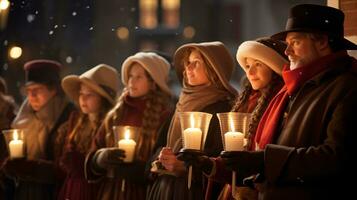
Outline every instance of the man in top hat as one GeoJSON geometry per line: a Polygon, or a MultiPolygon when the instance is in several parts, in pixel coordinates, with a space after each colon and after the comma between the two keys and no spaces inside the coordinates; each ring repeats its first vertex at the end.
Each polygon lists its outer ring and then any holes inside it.
{"type": "Polygon", "coordinates": [[[25,76],[25,89],[27,98],[22,104],[17,116],[12,123],[12,128],[23,129],[25,135],[26,159],[8,160],[5,167],[8,174],[13,177],[18,179],[19,181],[15,190],[15,199],[35,199],[39,200],[46,199],[54,199],[54,187],[57,181],[55,176],[54,163],[56,159],[55,145],[55,140],[57,133],[56,131],[59,126],[68,119],[69,113],[73,110],[74,106],[66,99],[64,94],[61,89],[60,71],[62,67],[60,63],[50,60],[32,60],[24,64],[25,76]]]}
{"type": "Polygon", "coordinates": [[[337,9],[325,6],[303,4],[291,8],[285,31],[276,34],[271,37],[286,41],[287,45],[285,52],[291,62],[289,66],[285,66],[282,74],[285,84],[282,90],[274,97],[263,116],[260,122],[255,139],[257,151],[251,152],[244,151],[231,153],[227,152],[222,153],[226,166],[238,173],[237,177],[254,175],[255,179],[245,179],[245,183],[250,183],[258,189],[260,199],[345,199],[344,195],[352,195],[354,191],[348,183],[356,169],[356,149],[353,144],[356,140],[356,135],[354,115],[357,111],[357,60],[347,55],[347,49],[357,49],[356,45],[344,38],[343,27],[344,13],[337,9]]]}

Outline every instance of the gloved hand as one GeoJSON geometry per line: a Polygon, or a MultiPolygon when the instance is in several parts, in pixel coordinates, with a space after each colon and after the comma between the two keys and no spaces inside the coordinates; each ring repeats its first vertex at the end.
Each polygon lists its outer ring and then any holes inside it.
{"type": "Polygon", "coordinates": [[[236,171],[243,177],[247,177],[254,174],[261,173],[264,171],[264,152],[262,151],[224,151],[221,153],[221,157],[227,169],[231,170],[236,171]]]}
{"type": "Polygon", "coordinates": [[[209,157],[201,154],[201,155],[196,153],[186,152],[182,152],[182,151],[178,153],[177,158],[179,160],[184,161],[186,166],[192,166],[196,169],[198,169],[202,171],[207,174],[210,174],[213,166],[213,161],[210,160],[209,157]]]}
{"type": "Polygon", "coordinates": [[[121,149],[114,147],[110,147],[112,148],[103,148],[98,150],[95,154],[93,158],[97,167],[104,169],[106,169],[112,166],[114,166],[119,165],[123,163],[123,158],[125,158],[125,151],[121,149]]]}

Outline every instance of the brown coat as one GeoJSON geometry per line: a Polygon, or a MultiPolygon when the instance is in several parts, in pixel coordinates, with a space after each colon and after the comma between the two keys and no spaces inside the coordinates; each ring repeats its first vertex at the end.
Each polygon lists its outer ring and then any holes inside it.
{"type": "Polygon", "coordinates": [[[349,58],[342,61],[328,63],[331,65],[339,65],[339,68],[333,68],[317,75],[301,87],[295,96],[291,97],[285,117],[283,127],[272,143],[279,145],[267,145],[265,151],[265,174],[266,180],[262,186],[261,193],[263,199],[328,199],[336,197],[341,198],[343,194],[354,192],[348,186],[347,182],[351,174],[355,173],[356,161],[356,149],[353,144],[356,140],[356,131],[354,125],[356,121],[354,116],[357,112],[357,74],[351,71],[351,62],[357,63],[355,59],[349,58]]]}

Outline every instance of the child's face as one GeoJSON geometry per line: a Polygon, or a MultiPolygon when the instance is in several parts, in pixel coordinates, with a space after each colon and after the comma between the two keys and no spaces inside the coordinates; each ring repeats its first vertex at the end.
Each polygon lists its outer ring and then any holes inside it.
{"type": "Polygon", "coordinates": [[[194,86],[202,85],[210,83],[208,78],[205,70],[207,66],[206,65],[201,55],[198,50],[193,50],[190,54],[187,62],[185,62],[184,66],[188,84],[194,86]]]}
{"type": "Polygon", "coordinates": [[[142,97],[148,94],[151,89],[154,89],[154,83],[148,76],[145,70],[140,64],[136,63],[134,63],[130,68],[128,78],[128,83],[127,87],[129,90],[129,94],[130,96],[135,98],[140,97],[142,97]]]}
{"type": "Polygon", "coordinates": [[[272,77],[273,71],[266,65],[258,60],[253,59],[251,58],[247,58],[246,61],[245,71],[248,79],[251,84],[253,89],[255,90],[259,90],[264,88],[269,84],[272,79],[272,77]]]}
{"type": "Polygon", "coordinates": [[[79,94],[79,102],[81,111],[86,114],[92,114],[99,113],[99,112],[101,108],[101,96],[89,87],[84,84],[81,84],[79,94]]]}
{"type": "Polygon", "coordinates": [[[25,91],[26,89],[26,95],[28,99],[30,105],[34,111],[38,111],[42,109],[52,97],[56,95],[56,89],[50,88],[43,84],[37,83],[36,83],[26,86],[25,91]]]}

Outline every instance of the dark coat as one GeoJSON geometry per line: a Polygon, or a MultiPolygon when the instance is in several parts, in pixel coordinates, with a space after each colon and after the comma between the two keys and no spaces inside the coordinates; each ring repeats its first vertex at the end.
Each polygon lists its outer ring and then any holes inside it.
{"type": "MultiPolygon", "coordinates": [[[[146,177],[144,176],[145,166],[145,162],[152,153],[153,145],[151,147],[150,140],[156,141],[157,137],[156,130],[151,133],[146,135],[140,134],[137,144],[139,140],[145,141],[141,147],[136,150],[135,160],[131,163],[116,166],[111,170],[105,170],[99,171],[94,168],[95,152],[99,149],[107,147],[114,147],[116,144],[111,140],[114,134],[108,134],[105,130],[104,124],[99,129],[92,143],[91,152],[87,155],[85,163],[85,171],[87,180],[91,181],[100,181],[98,193],[96,199],[105,200],[115,200],[130,199],[141,200],[145,199],[146,187],[146,177]]],[[[127,125],[131,126],[142,127],[142,121],[144,116],[144,112],[146,108],[146,100],[134,99],[128,97],[124,105],[123,118],[113,121],[111,125],[127,125]]],[[[170,112],[168,108],[164,108],[160,112],[160,121],[164,121],[166,119],[170,112]]]]}
{"type": "MultiPolygon", "coordinates": [[[[166,200],[168,199],[173,200],[200,199],[204,199],[205,190],[204,187],[205,183],[203,183],[201,171],[196,171],[196,173],[194,168],[193,173],[191,189],[188,191],[187,184],[187,176],[181,177],[177,177],[169,175],[161,175],[155,178],[153,182],[148,189],[147,199],[154,200],[166,200]]],[[[231,102],[227,101],[220,101],[207,106],[200,111],[213,114],[210,124],[206,139],[204,150],[207,155],[213,157],[218,156],[223,149],[219,123],[216,113],[225,112],[229,112],[231,108],[231,102]]],[[[161,141],[161,145],[157,145],[157,153],[153,155],[152,160],[156,159],[161,149],[159,146],[164,147],[166,144],[166,139],[169,126],[165,126],[168,128],[161,130],[159,140],[157,141],[161,141]]],[[[215,191],[218,194],[221,187],[217,186],[215,191]]]]}
{"type": "MultiPolygon", "coordinates": [[[[69,115],[74,109],[74,105],[70,103],[62,96],[55,96],[46,106],[45,110],[41,110],[42,115],[51,116],[54,120],[49,130],[45,132],[46,136],[40,143],[44,147],[42,151],[37,151],[42,153],[29,157],[29,151],[36,152],[37,149],[31,148],[28,141],[34,142],[40,139],[36,136],[40,134],[36,130],[27,130],[25,140],[26,138],[26,151],[27,155],[26,159],[20,159],[8,160],[5,166],[6,172],[9,177],[15,178],[17,182],[15,190],[15,199],[26,199],[30,200],[34,199],[38,200],[45,199],[55,199],[57,187],[61,184],[62,179],[58,175],[58,171],[55,164],[56,157],[58,154],[55,150],[55,142],[57,135],[57,128],[68,119],[69,115]],[[49,114],[50,110],[56,110],[56,112],[49,114]],[[31,131],[31,136],[35,137],[29,137],[30,131],[31,131]]],[[[18,115],[13,123],[13,127],[25,129],[34,124],[37,123],[40,131],[41,125],[46,127],[46,120],[50,117],[36,118],[26,102],[28,101],[25,101],[18,115]],[[16,120],[17,119],[29,119],[26,123],[21,124],[21,120],[16,120]]]]}
{"type": "Polygon", "coordinates": [[[356,149],[354,143],[356,142],[355,115],[357,112],[357,74],[351,70],[351,63],[357,63],[355,59],[351,58],[350,58],[329,63],[329,65],[339,65],[339,67],[333,68],[317,75],[310,80],[303,84],[297,93],[291,97],[286,112],[283,126],[273,142],[275,145],[267,145],[265,151],[265,174],[266,180],[262,186],[261,196],[265,199],[328,199],[332,198],[343,199],[343,195],[354,192],[349,183],[356,169],[356,149]]]}
{"type": "Polygon", "coordinates": [[[71,135],[77,124],[80,119],[80,115],[78,111],[74,111],[76,112],[72,112],[67,122],[62,125],[58,130],[59,134],[56,141],[57,145],[56,146],[62,147],[63,150],[57,152],[62,152],[58,162],[58,167],[64,172],[66,177],[58,195],[58,200],[63,200],[67,199],[76,200],[90,200],[95,199],[98,186],[98,184],[94,183],[90,183],[85,179],[84,168],[85,159],[86,155],[89,150],[90,144],[92,137],[96,131],[97,127],[94,127],[94,122],[91,123],[89,120],[81,120],[81,127],[76,129],[75,135],[82,135],[81,139],[75,140],[71,140],[71,135]]]}

